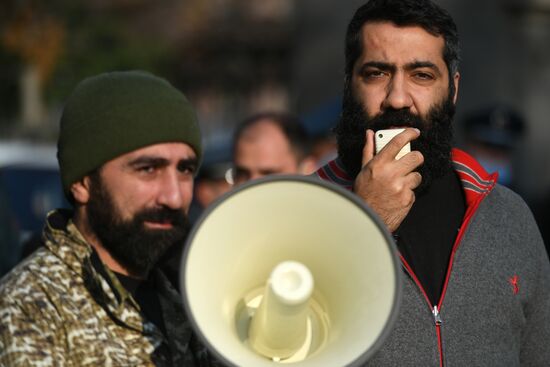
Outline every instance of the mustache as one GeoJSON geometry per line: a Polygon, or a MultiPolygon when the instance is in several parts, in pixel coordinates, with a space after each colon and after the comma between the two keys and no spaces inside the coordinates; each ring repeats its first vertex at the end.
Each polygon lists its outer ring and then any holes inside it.
{"type": "Polygon", "coordinates": [[[369,120],[365,124],[365,129],[369,128],[375,131],[386,129],[393,127],[416,128],[422,131],[425,127],[425,124],[420,116],[411,113],[409,109],[389,109],[369,120]]]}
{"type": "Polygon", "coordinates": [[[423,186],[428,187],[432,176],[437,177],[450,166],[450,157],[452,137],[452,120],[456,109],[450,96],[432,104],[425,117],[411,112],[410,108],[403,108],[397,109],[387,108],[377,114],[369,115],[362,104],[354,96],[349,85],[344,91],[342,113],[338,122],[333,130],[336,136],[338,147],[338,155],[343,165],[350,176],[355,177],[362,168],[362,153],[366,138],[365,130],[369,129],[376,131],[393,127],[406,127],[417,128],[421,133],[420,137],[411,142],[411,149],[420,151],[425,157],[424,163],[420,170],[423,177],[423,186]]]}
{"type": "Polygon", "coordinates": [[[187,219],[185,214],[181,210],[177,210],[164,207],[159,208],[151,208],[145,209],[135,214],[134,221],[138,223],[149,222],[155,222],[168,223],[176,227],[181,227],[185,226],[187,219]]]}

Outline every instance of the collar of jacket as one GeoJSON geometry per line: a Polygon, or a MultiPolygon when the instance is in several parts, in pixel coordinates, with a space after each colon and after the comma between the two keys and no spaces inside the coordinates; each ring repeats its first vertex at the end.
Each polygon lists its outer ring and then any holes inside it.
{"type": "Polygon", "coordinates": [[[139,307],[131,295],[122,285],[114,273],[101,262],[102,269],[97,272],[92,264],[91,257],[93,250],[72,221],[72,211],[64,209],[58,209],[48,214],[44,231],[45,246],[67,266],[73,274],[76,281],[81,282],[106,311],[132,328],[142,331],[144,326],[139,315],[139,307]],[[128,305],[136,310],[136,317],[128,317],[128,305]]]}
{"type": "MultiPolygon", "coordinates": [[[[465,195],[467,207],[472,205],[482,197],[487,195],[496,184],[498,177],[498,172],[493,173],[489,173],[472,157],[465,152],[456,148],[452,148],[451,156],[454,168],[460,178],[465,195]]],[[[354,179],[347,173],[341,160],[336,158],[316,171],[314,175],[324,180],[334,183],[351,191],[353,189],[354,179]]]]}

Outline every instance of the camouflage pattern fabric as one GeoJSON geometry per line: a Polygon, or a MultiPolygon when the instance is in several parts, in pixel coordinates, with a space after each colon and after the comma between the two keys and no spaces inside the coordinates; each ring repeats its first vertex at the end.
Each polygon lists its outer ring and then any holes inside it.
{"type": "Polygon", "coordinates": [[[93,267],[90,260],[92,250],[70,219],[70,213],[58,211],[50,214],[43,234],[45,245],[12,270],[0,283],[0,366],[209,366],[208,355],[205,348],[195,340],[185,316],[179,296],[159,270],[152,274],[158,287],[167,335],[163,335],[156,326],[144,318],[136,302],[120,283],[115,275],[106,268],[104,273],[111,279],[105,279],[93,267]]]}

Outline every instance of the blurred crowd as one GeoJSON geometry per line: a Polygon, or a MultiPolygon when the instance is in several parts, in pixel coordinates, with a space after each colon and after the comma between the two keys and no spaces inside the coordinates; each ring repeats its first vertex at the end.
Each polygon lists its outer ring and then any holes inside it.
{"type": "MultiPolygon", "coordinates": [[[[219,147],[207,147],[203,163],[195,180],[194,198],[190,211],[190,219],[194,222],[198,220],[202,212],[218,198],[247,181],[274,174],[294,174],[309,175],[336,156],[336,142],[331,131],[314,134],[308,133],[302,118],[289,112],[264,111],[244,118],[235,128],[231,144],[219,147]]],[[[5,168],[0,171],[0,201],[9,205],[0,205],[0,274],[5,274],[19,261],[33,251],[40,242],[38,238],[45,214],[59,206],[68,206],[57,183],[56,168],[50,164],[47,169],[42,167],[23,175],[19,172],[20,178],[13,178],[14,174],[5,168]],[[27,181],[27,189],[21,187],[21,180],[27,181]],[[17,203],[13,200],[24,197],[30,198],[17,203]],[[19,187],[20,192],[14,192],[10,185],[19,187]]],[[[506,104],[497,104],[468,114],[456,128],[462,137],[459,145],[476,157],[488,172],[498,172],[500,183],[521,194],[521,187],[517,183],[520,172],[521,150],[527,130],[527,123],[519,113],[506,104]]],[[[550,242],[550,188],[546,197],[528,200],[546,242],[550,242]]]]}

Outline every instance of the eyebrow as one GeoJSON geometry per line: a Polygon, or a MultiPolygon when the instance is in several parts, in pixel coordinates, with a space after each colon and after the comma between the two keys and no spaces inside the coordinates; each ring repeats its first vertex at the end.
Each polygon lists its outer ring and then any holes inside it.
{"type": "Polygon", "coordinates": [[[168,159],[152,156],[140,156],[128,162],[128,166],[134,167],[143,165],[164,166],[168,165],[169,163],[168,159]]]}
{"type": "MultiPolygon", "coordinates": [[[[268,175],[275,174],[280,172],[280,168],[258,168],[257,171],[258,172],[263,175],[268,175]]],[[[251,174],[252,170],[246,167],[235,165],[234,167],[235,171],[249,175],[251,174]]]]}
{"type": "Polygon", "coordinates": [[[177,167],[179,168],[186,167],[190,167],[197,168],[198,166],[198,159],[195,157],[192,158],[182,159],[178,161],[177,167]]]}
{"type": "Polygon", "coordinates": [[[393,72],[397,69],[395,65],[390,63],[375,61],[370,61],[365,63],[361,66],[360,71],[361,73],[365,71],[365,69],[370,68],[374,68],[379,69],[385,71],[393,72]]]}
{"type": "MultiPolygon", "coordinates": [[[[164,167],[169,165],[170,161],[165,158],[153,156],[140,156],[133,160],[132,159],[127,165],[133,167],[144,165],[149,165],[157,167],[164,167]]],[[[198,160],[196,157],[190,158],[180,159],[177,164],[179,168],[179,166],[198,166],[198,160]]]]}
{"type": "MultiPolygon", "coordinates": [[[[361,67],[360,72],[362,73],[368,68],[375,68],[383,71],[394,72],[398,69],[395,64],[377,61],[370,61],[365,63],[361,67]]],[[[429,68],[433,70],[441,76],[441,70],[433,63],[429,61],[414,61],[404,65],[405,70],[409,71],[420,68],[429,68]]]]}
{"type": "Polygon", "coordinates": [[[405,65],[405,69],[408,70],[412,70],[420,68],[427,68],[431,69],[440,75],[441,75],[441,72],[437,65],[429,61],[415,61],[405,65]]]}

